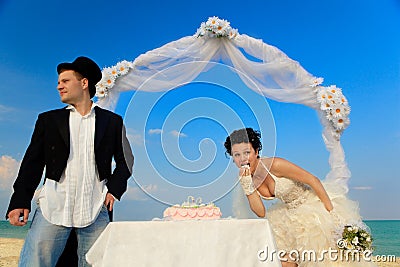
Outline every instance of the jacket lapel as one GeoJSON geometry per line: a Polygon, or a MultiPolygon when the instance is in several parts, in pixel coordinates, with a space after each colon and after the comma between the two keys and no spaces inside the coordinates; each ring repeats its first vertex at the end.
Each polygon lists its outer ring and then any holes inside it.
{"type": "Polygon", "coordinates": [[[95,148],[97,148],[104,135],[108,123],[109,117],[105,112],[100,108],[96,106],[94,109],[95,109],[96,118],[95,121],[95,148]]]}
{"type": "Polygon", "coordinates": [[[68,109],[64,108],[65,109],[60,109],[60,114],[55,119],[56,123],[58,124],[58,128],[66,146],[69,147],[70,143],[69,126],[69,116],[70,112],[68,109]]]}

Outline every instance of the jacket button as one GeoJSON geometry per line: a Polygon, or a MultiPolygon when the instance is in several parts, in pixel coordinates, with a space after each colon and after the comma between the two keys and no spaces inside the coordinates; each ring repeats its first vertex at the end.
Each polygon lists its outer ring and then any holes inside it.
{"type": "Polygon", "coordinates": [[[55,150],[55,146],[51,146],[51,150],[55,150]]]}

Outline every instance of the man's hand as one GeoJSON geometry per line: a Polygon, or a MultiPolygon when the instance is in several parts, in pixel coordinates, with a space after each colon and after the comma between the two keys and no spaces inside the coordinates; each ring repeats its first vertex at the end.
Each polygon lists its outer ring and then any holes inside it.
{"type": "Polygon", "coordinates": [[[29,209],[15,209],[11,211],[10,211],[8,215],[10,224],[16,226],[23,226],[27,224],[29,213],[29,209]],[[19,218],[22,217],[22,219],[19,218]]]}
{"type": "Polygon", "coordinates": [[[115,199],[113,195],[109,193],[107,193],[106,196],[104,203],[110,212],[111,211],[113,210],[113,206],[115,201],[115,199]]]}

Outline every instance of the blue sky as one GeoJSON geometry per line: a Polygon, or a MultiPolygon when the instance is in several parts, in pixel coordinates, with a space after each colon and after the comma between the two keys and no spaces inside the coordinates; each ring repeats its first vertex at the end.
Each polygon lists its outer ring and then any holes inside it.
{"type": "MultiPolygon", "coordinates": [[[[400,149],[400,3],[396,0],[314,1],[228,1],[206,2],[168,1],[22,1],[2,0],[0,4],[0,93],[0,214],[5,213],[18,166],[28,144],[36,117],[41,112],[63,106],[56,91],[57,80],[56,65],[61,62],[70,61],[80,55],[90,56],[102,67],[111,66],[122,60],[132,61],[141,54],[183,37],[193,35],[202,22],[214,15],[227,20],[240,32],[259,39],[280,49],[314,75],[325,79],[324,85],[335,84],[343,89],[352,109],[350,116],[351,124],[341,138],[352,177],[349,182],[349,196],[360,203],[361,213],[365,219],[400,219],[399,198],[400,176],[397,168],[400,149]]],[[[124,95],[117,110],[126,120],[136,160],[134,176],[129,185],[129,191],[116,208],[116,220],[147,220],[160,216],[166,205],[154,199],[166,197],[161,192],[168,191],[168,181],[164,183],[153,170],[173,183],[183,186],[204,186],[204,191],[194,191],[206,201],[216,200],[225,217],[231,215],[231,188],[234,172],[231,161],[225,157],[222,145],[228,128],[236,125],[228,111],[225,118],[220,108],[225,105],[234,109],[247,126],[259,127],[263,122],[270,131],[263,133],[263,155],[268,156],[272,153],[288,159],[305,168],[319,177],[324,177],[329,170],[328,155],[321,137],[321,128],[314,110],[299,105],[279,103],[253,95],[245,98],[252,103],[251,109],[232,96],[232,92],[225,87],[234,88],[241,94],[247,94],[246,87],[223,69],[211,71],[198,79],[215,79],[215,84],[197,82],[165,94],[135,94],[131,102],[131,94],[124,95]],[[171,167],[171,163],[184,164],[167,152],[178,148],[189,161],[198,160],[198,166],[202,165],[209,155],[215,155],[213,164],[202,173],[183,176],[171,167]],[[226,169],[226,175],[211,187],[218,189],[216,194],[207,185],[226,169]],[[152,103],[161,97],[150,113],[140,112],[147,103],[152,103]],[[263,115],[261,108],[268,107],[262,120],[251,117],[253,113],[263,115]],[[190,120],[187,114],[214,118],[190,120]],[[135,183],[146,188],[152,197],[142,192],[135,183]],[[191,100],[207,101],[207,108],[191,100]],[[163,128],[165,135],[149,131],[163,128]],[[181,129],[174,128],[176,121],[180,122],[181,129]],[[183,134],[178,139],[175,130],[183,134]],[[149,158],[153,166],[145,165],[149,158]],[[224,118],[212,117],[217,113],[224,118]],[[169,120],[172,126],[163,123],[169,120]],[[213,111],[214,106],[220,113],[213,111]]],[[[182,190],[182,195],[176,194],[180,198],[189,192],[182,190]]]]}

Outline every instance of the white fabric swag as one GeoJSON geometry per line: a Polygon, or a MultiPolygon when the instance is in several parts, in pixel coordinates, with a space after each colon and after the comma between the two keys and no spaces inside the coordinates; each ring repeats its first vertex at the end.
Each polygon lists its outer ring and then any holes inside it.
{"type": "MultiPolygon", "coordinates": [[[[148,52],[139,56],[132,62],[126,61],[121,73],[110,74],[113,68],[103,69],[103,79],[97,86],[98,105],[111,110],[115,109],[120,93],[126,91],[134,90],[150,92],[169,91],[192,81],[202,72],[207,71],[217,63],[226,64],[237,73],[247,87],[267,98],[282,102],[302,104],[315,109],[319,116],[323,129],[322,137],[330,154],[329,161],[331,169],[325,178],[325,182],[333,182],[340,185],[347,192],[347,181],[351,177],[345,161],[345,156],[340,141],[340,134],[346,125],[337,127],[328,119],[327,110],[332,114],[330,107],[323,109],[326,103],[321,101],[317,96],[331,87],[320,86],[322,78],[317,78],[306,71],[298,62],[291,59],[284,53],[276,47],[267,44],[262,41],[243,34],[236,33],[232,38],[225,36],[219,37],[213,32],[207,34],[203,33],[185,37],[148,52]]],[[[340,88],[334,88],[341,92],[340,88]]],[[[346,99],[341,94],[342,99],[346,99]]],[[[117,72],[121,70],[117,68],[117,72]]]]}

